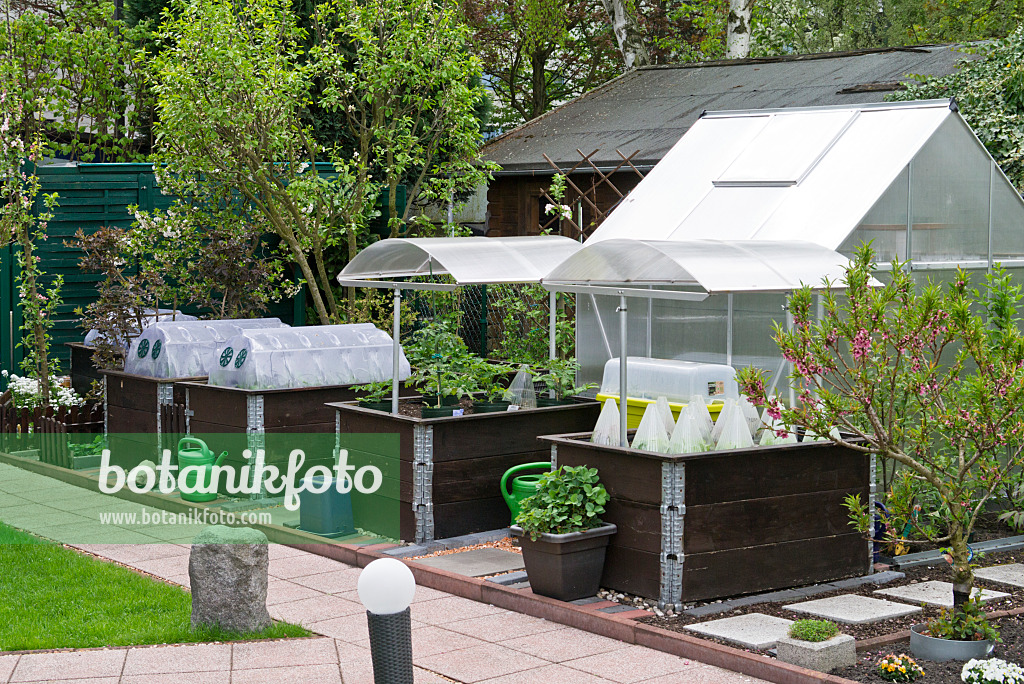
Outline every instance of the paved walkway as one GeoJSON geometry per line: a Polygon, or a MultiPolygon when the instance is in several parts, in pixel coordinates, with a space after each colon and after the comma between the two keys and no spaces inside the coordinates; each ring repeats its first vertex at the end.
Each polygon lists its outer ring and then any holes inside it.
{"type": "MultiPolygon", "coordinates": [[[[273,618],[302,624],[320,636],[306,639],[228,644],[176,645],[8,655],[0,655],[0,682],[77,682],[81,684],[295,683],[309,684],[328,683],[361,684],[373,681],[365,613],[355,591],[360,569],[289,547],[271,545],[268,605],[273,618]]],[[[417,683],[451,682],[501,684],[598,684],[602,683],[693,684],[757,683],[757,679],[419,586],[412,606],[414,659],[417,683]]],[[[143,507],[121,502],[0,463],[0,520],[187,587],[189,546],[182,542],[197,531],[190,525],[126,525],[114,537],[126,532],[150,538],[149,543],[87,544],[74,537],[96,533],[98,512],[112,505],[140,512],[143,507]]]]}

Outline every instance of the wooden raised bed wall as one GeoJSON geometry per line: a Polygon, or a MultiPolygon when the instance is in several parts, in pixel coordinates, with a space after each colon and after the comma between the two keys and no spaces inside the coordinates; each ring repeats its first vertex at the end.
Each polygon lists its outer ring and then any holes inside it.
{"type": "Polygon", "coordinates": [[[659,600],[662,605],[677,606],[686,602],[767,591],[865,574],[870,570],[871,545],[849,525],[848,511],[842,505],[846,496],[859,493],[862,501],[870,502],[871,457],[855,451],[824,442],[680,455],[668,455],[590,444],[588,434],[543,436],[557,465],[585,465],[597,468],[610,497],[603,519],[619,526],[608,551],[602,586],[659,600]]]}
{"type": "Polygon", "coordinates": [[[401,539],[418,543],[505,527],[510,524],[510,514],[499,489],[501,475],[510,467],[523,463],[548,460],[551,452],[537,442],[537,436],[571,430],[592,430],[600,411],[600,404],[587,400],[573,404],[529,410],[426,419],[380,412],[350,404],[331,404],[336,411],[340,445],[347,448],[346,436],[372,434],[398,434],[397,454],[390,450],[392,443],[380,439],[380,447],[367,447],[367,440],[359,438],[359,450],[372,449],[375,453],[359,455],[380,465],[387,478],[398,479],[401,539]]]}
{"type": "Polygon", "coordinates": [[[145,459],[158,462],[162,448],[170,448],[173,455],[175,448],[173,436],[164,438],[169,431],[163,423],[164,406],[185,403],[185,391],[181,382],[200,380],[205,378],[155,378],[126,373],[122,371],[101,370],[104,381],[104,396],[105,416],[104,433],[108,439],[111,455],[111,462],[122,467],[133,467],[145,459]]]}

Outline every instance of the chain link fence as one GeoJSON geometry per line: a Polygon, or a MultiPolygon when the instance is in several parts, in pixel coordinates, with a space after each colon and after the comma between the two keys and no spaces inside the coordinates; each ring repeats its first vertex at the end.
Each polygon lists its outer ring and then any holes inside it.
{"type": "MultiPolygon", "coordinates": [[[[513,362],[540,363],[549,357],[549,320],[550,308],[549,293],[537,284],[490,284],[462,286],[452,292],[437,292],[411,291],[406,294],[406,305],[415,315],[415,319],[407,329],[410,333],[432,320],[450,320],[470,350],[481,357],[513,362]]],[[[575,355],[575,306],[574,295],[559,294],[557,298],[557,315],[556,338],[558,355],[563,358],[575,355]]]]}

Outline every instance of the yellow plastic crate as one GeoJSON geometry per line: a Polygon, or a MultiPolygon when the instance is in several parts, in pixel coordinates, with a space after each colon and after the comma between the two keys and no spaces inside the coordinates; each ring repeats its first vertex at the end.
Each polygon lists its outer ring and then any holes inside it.
{"type": "MultiPolygon", "coordinates": [[[[627,428],[632,429],[638,428],[643,415],[648,405],[656,403],[657,400],[631,397],[627,397],[627,404],[628,409],[627,418],[627,428]]],[[[716,420],[723,407],[723,403],[715,402],[707,406],[712,419],[716,420]]],[[[679,412],[687,404],[668,402],[675,420],[678,420],[679,412]]],[[[618,407],[619,401],[618,395],[609,395],[598,393],[596,397],[603,405],[607,399],[613,399],[618,407]]]]}

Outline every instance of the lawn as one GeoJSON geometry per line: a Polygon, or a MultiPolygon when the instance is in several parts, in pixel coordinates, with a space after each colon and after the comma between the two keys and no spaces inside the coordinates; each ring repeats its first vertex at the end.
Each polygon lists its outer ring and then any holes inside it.
{"type": "Polygon", "coordinates": [[[277,622],[260,634],[243,634],[213,629],[192,630],[190,625],[191,595],[184,589],[154,580],[113,564],[101,561],[56,544],[13,529],[0,523],[0,651],[216,641],[307,636],[309,632],[300,626],[277,622]]]}

